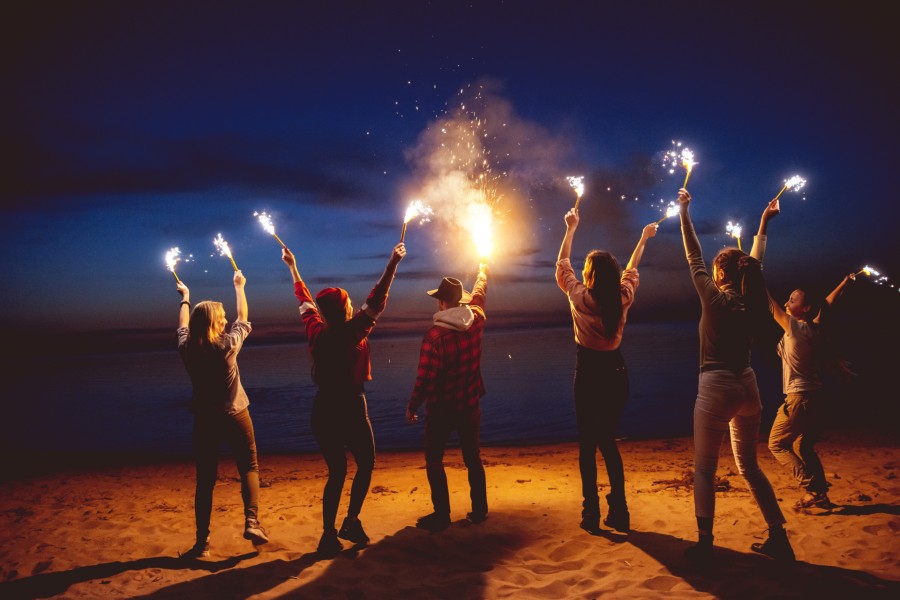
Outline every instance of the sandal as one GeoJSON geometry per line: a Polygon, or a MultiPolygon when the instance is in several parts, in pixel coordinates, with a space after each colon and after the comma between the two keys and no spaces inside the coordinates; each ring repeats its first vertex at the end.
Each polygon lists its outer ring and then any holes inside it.
{"type": "Polygon", "coordinates": [[[830,500],[825,492],[808,492],[797,502],[795,506],[800,509],[815,508],[833,508],[835,505],[830,500]]]}

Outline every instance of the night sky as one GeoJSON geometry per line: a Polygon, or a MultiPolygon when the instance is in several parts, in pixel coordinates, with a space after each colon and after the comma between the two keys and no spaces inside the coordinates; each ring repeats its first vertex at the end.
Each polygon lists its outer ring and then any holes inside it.
{"type": "MultiPolygon", "coordinates": [[[[586,187],[573,253],[578,265],[592,247],[609,249],[625,264],[644,224],[660,218],[660,203],[674,199],[684,173],[667,174],[659,157],[676,139],[694,150],[698,164],[691,175],[692,213],[707,259],[727,243],[726,221],[743,224],[742,244],[748,250],[762,210],[791,174],[809,180],[803,191],[782,195],[782,214],[771,223],[765,275],[776,297],[805,282],[826,292],[846,274],[868,264],[900,282],[897,233],[898,43],[886,6],[781,2],[421,2],[362,3],[14,2],[4,6],[4,129],[2,250],[5,321],[17,332],[133,341],[135,349],[160,338],[171,344],[179,298],[162,256],[173,245],[195,258],[177,267],[194,300],[221,299],[233,317],[232,266],[213,249],[212,238],[222,232],[245,276],[255,342],[299,333],[296,303],[278,243],[254,220],[253,211],[271,212],[278,236],[296,253],[301,273],[314,291],[329,284],[347,288],[358,307],[383,268],[410,200],[434,193],[435,217],[428,223],[411,222],[407,236],[408,256],[401,264],[380,331],[424,331],[436,306],[423,292],[450,274],[472,284],[478,260],[452,189],[435,192],[449,177],[444,153],[455,131],[474,133],[479,168],[456,176],[486,175],[498,217],[488,307],[494,326],[567,323],[569,312],[552,276],[566,212],[575,199],[564,177],[584,174],[586,187]]],[[[696,318],[700,308],[688,276],[677,218],[664,221],[645,254],[633,320],[696,318]]],[[[856,302],[898,291],[866,280],[857,282],[856,302]]]]}

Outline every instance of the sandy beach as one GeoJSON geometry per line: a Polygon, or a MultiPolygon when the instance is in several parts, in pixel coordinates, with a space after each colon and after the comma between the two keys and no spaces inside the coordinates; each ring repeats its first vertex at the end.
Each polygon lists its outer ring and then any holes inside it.
{"type": "MultiPolygon", "coordinates": [[[[469,507],[466,474],[458,449],[449,449],[446,460],[454,522],[448,530],[434,534],[414,528],[416,518],[432,510],[421,452],[379,453],[371,490],[361,516],[372,542],[358,549],[345,542],[345,551],[333,560],[319,560],[314,552],[321,530],[321,496],[326,468],[318,455],[261,456],[261,519],[272,540],[257,550],[243,538],[239,482],[232,461],[223,458],[214,503],[211,557],[187,562],[178,556],[194,542],[193,465],[189,462],[79,468],[2,483],[1,522],[0,598],[539,598],[649,597],[788,598],[900,598],[900,480],[900,449],[893,439],[862,433],[830,434],[818,447],[832,486],[833,510],[800,512],[793,507],[801,491],[761,444],[761,462],[781,501],[798,562],[786,566],[750,552],[750,543],[764,539],[765,524],[724,444],[718,474],[715,563],[707,570],[690,565],[681,553],[696,538],[691,485],[692,443],[690,438],[621,442],[633,529],[627,536],[607,529],[594,537],[579,528],[580,492],[576,444],[484,449],[491,517],[477,526],[464,520],[469,507]]],[[[347,506],[343,499],[339,521],[347,506]]]]}

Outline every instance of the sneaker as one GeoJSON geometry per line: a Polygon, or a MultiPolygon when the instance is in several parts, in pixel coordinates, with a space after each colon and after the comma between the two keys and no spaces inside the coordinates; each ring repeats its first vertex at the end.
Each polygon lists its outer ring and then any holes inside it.
{"type": "Polygon", "coordinates": [[[830,509],[836,507],[830,500],[825,492],[809,492],[804,495],[804,497],[795,504],[795,507],[799,509],[817,508],[830,509]]]}
{"type": "Polygon", "coordinates": [[[427,530],[433,533],[445,530],[449,527],[451,521],[450,520],[449,515],[445,515],[436,513],[432,513],[417,520],[416,527],[427,530]]]}
{"type": "Polygon", "coordinates": [[[479,524],[487,520],[488,516],[487,511],[473,511],[468,513],[467,514],[467,520],[471,523],[475,524],[479,524]]]}
{"type": "Polygon", "coordinates": [[[579,526],[590,534],[596,534],[600,529],[599,523],[600,521],[600,516],[596,514],[587,513],[589,514],[583,514],[582,519],[579,526]]]}
{"type": "Polygon", "coordinates": [[[782,529],[775,532],[769,529],[769,535],[766,541],[762,543],[753,543],[751,546],[752,551],[765,555],[777,560],[791,562],[795,560],[795,555],[789,542],[785,531],[782,529]]]}
{"type": "Polygon", "coordinates": [[[619,532],[626,533],[630,531],[630,514],[627,510],[623,511],[612,511],[612,509],[603,521],[604,525],[619,532]]]}
{"type": "Polygon", "coordinates": [[[333,529],[323,532],[317,547],[317,554],[323,558],[332,558],[338,555],[343,549],[342,543],[338,540],[337,532],[333,529]]]}
{"type": "Polygon", "coordinates": [[[361,522],[358,518],[351,521],[349,517],[346,517],[343,522],[337,536],[357,544],[365,545],[369,542],[369,538],[363,528],[361,522]]]}
{"type": "Polygon", "coordinates": [[[179,555],[181,559],[189,559],[206,558],[210,556],[210,540],[208,536],[205,540],[198,540],[192,548],[179,555]]]}
{"type": "Polygon", "coordinates": [[[247,518],[245,522],[245,528],[243,537],[251,541],[254,546],[259,545],[266,544],[269,540],[266,532],[257,519],[253,518],[247,518]]]}

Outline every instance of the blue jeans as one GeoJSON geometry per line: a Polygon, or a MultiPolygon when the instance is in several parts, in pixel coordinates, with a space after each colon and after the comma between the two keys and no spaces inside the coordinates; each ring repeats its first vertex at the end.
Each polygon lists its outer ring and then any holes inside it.
{"type": "Polygon", "coordinates": [[[823,467],[814,447],[819,433],[823,395],[821,390],[807,392],[788,394],[784,403],[779,409],[771,429],[768,444],[770,450],[778,462],[791,468],[793,475],[801,486],[810,492],[819,493],[827,492],[828,486],[823,467]]]}
{"type": "Polygon", "coordinates": [[[782,525],[785,520],[769,480],[760,468],[757,461],[757,448],[761,415],[761,401],[754,371],[748,367],[738,374],[728,370],[718,370],[703,372],[699,375],[698,393],[694,410],[694,430],[695,462],[694,485],[695,513],[698,518],[713,518],[715,513],[715,490],[714,483],[720,446],[726,434],[730,429],[732,449],[737,469],[749,484],[751,492],[769,526],[782,525]]]}

